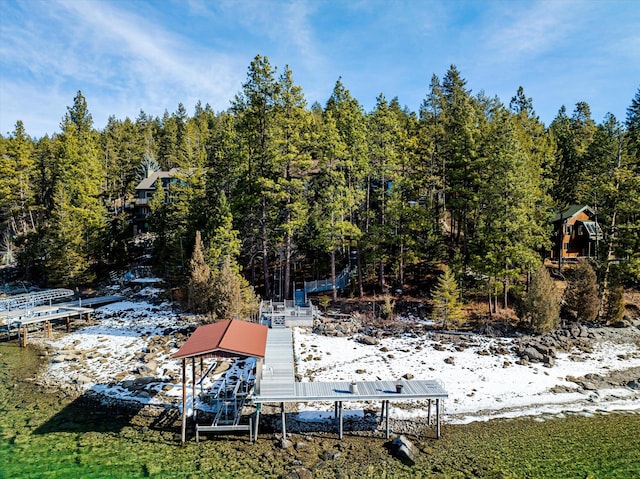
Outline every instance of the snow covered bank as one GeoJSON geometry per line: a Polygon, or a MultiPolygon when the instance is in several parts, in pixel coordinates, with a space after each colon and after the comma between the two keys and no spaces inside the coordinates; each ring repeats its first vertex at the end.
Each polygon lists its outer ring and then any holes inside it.
{"type": "MultiPolygon", "coordinates": [[[[640,367],[640,352],[636,343],[616,344],[609,342],[596,343],[591,354],[575,352],[559,354],[553,367],[546,367],[539,363],[522,366],[515,363],[519,359],[513,354],[495,354],[488,351],[509,350],[513,344],[513,339],[498,339],[470,336],[463,347],[450,344],[444,345],[425,336],[409,335],[398,338],[384,338],[376,345],[365,345],[351,338],[318,336],[308,331],[296,329],[294,334],[297,371],[306,380],[318,381],[396,379],[408,374],[417,379],[437,379],[442,381],[450,397],[445,403],[445,420],[453,424],[499,417],[511,417],[527,415],[555,414],[564,411],[595,411],[599,410],[640,409],[640,391],[624,386],[598,390],[585,389],[570,379],[592,374],[604,376],[614,371],[640,367]]],[[[424,405],[407,406],[398,402],[392,413],[396,418],[409,418],[424,415],[424,405]]],[[[306,410],[313,410],[317,405],[305,405],[306,410]]],[[[353,403],[352,407],[363,407],[353,403]]]]}
{"type": "MultiPolygon", "coordinates": [[[[294,350],[298,373],[304,381],[318,381],[396,379],[409,374],[416,379],[436,379],[442,381],[450,397],[445,401],[444,420],[449,423],[461,423],[498,417],[554,415],[570,411],[587,413],[615,410],[640,410],[640,391],[632,386],[640,381],[640,374],[629,380],[605,383],[597,380],[618,371],[640,368],[640,350],[635,336],[624,342],[599,341],[594,343],[592,352],[575,351],[557,354],[553,368],[534,363],[525,366],[516,364],[517,358],[511,351],[514,340],[471,336],[458,343],[437,342],[430,334],[418,333],[380,339],[377,345],[365,345],[350,337],[331,337],[316,335],[308,330],[297,328],[294,332],[294,350]]],[[[142,297],[136,300],[119,302],[97,309],[94,315],[94,324],[46,342],[50,350],[50,367],[43,376],[47,383],[66,385],[80,392],[92,391],[114,399],[134,400],[146,404],[180,406],[182,396],[180,362],[170,358],[197,325],[194,317],[175,313],[169,303],[153,304],[142,297]]],[[[396,403],[392,409],[392,417],[409,419],[426,416],[425,404],[396,403]]],[[[324,419],[332,405],[300,404],[300,420],[324,419]]],[[[344,403],[352,416],[361,416],[364,408],[379,408],[378,404],[344,403]]],[[[214,387],[223,373],[219,370],[205,380],[198,390],[214,387]]],[[[158,291],[149,287],[145,294],[155,295],[158,291]]]]}

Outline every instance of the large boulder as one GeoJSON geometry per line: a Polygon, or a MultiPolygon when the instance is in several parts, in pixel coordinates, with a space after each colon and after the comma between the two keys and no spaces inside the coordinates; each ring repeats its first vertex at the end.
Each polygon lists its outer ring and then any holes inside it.
{"type": "Polygon", "coordinates": [[[403,462],[412,465],[416,463],[417,452],[411,441],[403,435],[400,435],[392,440],[389,446],[392,454],[403,462]]]}
{"type": "Polygon", "coordinates": [[[522,354],[523,357],[528,359],[530,361],[537,361],[541,362],[545,359],[544,358],[543,354],[538,351],[538,349],[532,346],[528,346],[530,347],[525,348],[522,354]]]}

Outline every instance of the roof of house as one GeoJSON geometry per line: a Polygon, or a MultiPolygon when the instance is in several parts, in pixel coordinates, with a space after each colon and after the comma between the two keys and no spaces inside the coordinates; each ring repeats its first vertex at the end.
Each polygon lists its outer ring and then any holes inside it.
{"type": "Polygon", "coordinates": [[[268,327],[261,325],[239,320],[224,320],[216,323],[200,326],[188,339],[179,350],[171,357],[176,358],[183,358],[210,355],[221,353],[225,355],[235,355],[264,358],[265,353],[268,327]]]}
{"type": "Polygon", "coordinates": [[[147,177],[142,180],[135,188],[137,190],[148,190],[155,189],[154,185],[157,179],[162,178],[174,177],[177,172],[177,168],[173,168],[168,171],[157,171],[152,173],[147,177]]]}
{"type": "Polygon", "coordinates": [[[551,224],[561,220],[565,221],[572,218],[578,214],[583,211],[588,210],[587,215],[592,216],[596,213],[587,205],[582,205],[572,204],[567,207],[562,211],[550,219],[551,224]]]}

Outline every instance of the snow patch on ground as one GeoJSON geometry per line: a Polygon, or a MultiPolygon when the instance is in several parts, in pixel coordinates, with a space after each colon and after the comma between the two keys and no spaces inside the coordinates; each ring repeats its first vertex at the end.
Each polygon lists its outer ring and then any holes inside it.
{"type": "MultiPolygon", "coordinates": [[[[487,351],[494,347],[511,348],[513,339],[473,336],[468,339],[474,345],[461,351],[449,344],[444,347],[425,336],[408,335],[398,338],[383,338],[374,346],[362,344],[352,338],[319,336],[297,327],[294,331],[295,352],[297,371],[305,380],[322,381],[396,379],[411,373],[415,379],[436,379],[442,382],[450,397],[444,401],[446,422],[461,423],[498,417],[509,417],[558,413],[562,411],[640,409],[637,392],[623,387],[597,391],[578,391],[578,385],[567,380],[567,376],[579,377],[591,373],[605,375],[612,371],[640,366],[640,357],[635,344],[596,343],[592,354],[580,354],[580,362],[570,359],[571,354],[558,354],[554,367],[548,368],[537,362],[524,367],[514,363],[519,359],[514,355],[480,355],[478,351],[487,351]],[[556,393],[549,391],[555,386],[565,386],[575,392],[556,393]],[[635,356],[630,359],[620,359],[619,355],[635,356]]],[[[426,404],[394,403],[391,409],[393,417],[407,419],[425,414],[426,404]]],[[[318,409],[319,404],[304,404],[303,410],[310,411],[318,409]]],[[[352,403],[344,407],[362,408],[362,404],[352,403]]]]}
{"type": "MultiPolygon", "coordinates": [[[[477,354],[495,348],[511,349],[513,339],[472,336],[465,340],[467,347],[457,348],[452,344],[440,344],[427,334],[408,334],[401,337],[383,338],[374,346],[359,343],[354,338],[321,336],[298,327],[294,331],[294,354],[298,372],[303,381],[394,380],[410,373],[416,379],[435,379],[442,382],[449,395],[444,402],[444,421],[450,423],[459,423],[503,417],[559,415],[565,412],[596,412],[616,410],[640,410],[640,393],[622,386],[590,391],[581,390],[576,383],[567,380],[568,376],[580,377],[590,373],[605,375],[612,371],[640,367],[640,356],[636,343],[596,342],[591,355],[575,351],[570,354],[559,354],[552,369],[536,363],[527,366],[515,365],[517,358],[514,354],[477,354]],[[566,392],[550,392],[556,386],[566,387],[566,392]]],[[[155,304],[142,300],[114,303],[97,309],[93,316],[97,323],[46,342],[55,350],[46,375],[50,383],[74,384],[79,390],[99,392],[106,397],[138,401],[142,403],[180,406],[182,398],[181,362],[170,357],[184,343],[184,336],[176,336],[176,331],[187,331],[197,325],[194,317],[175,313],[170,303],[155,304]]],[[[333,404],[306,403],[299,406],[301,421],[327,421],[333,413],[333,404]]],[[[391,410],[392,418],[407,419],[426,416],[426,403],[393,403],[391,410]]],[[[354,403],[345,403],[346,416],[361,417],[366,409],[379,409],[379,404],[354,403]]],[[[198,392],[222,387],[223,373],[209,375],[197,388],[198,392]]],[[[232,366],[231,376],[245,375],[246,364],[232,366]]],[[[189,385],[187,404],[191,414],[192,389],[189,385]]],[[[147,287],[146,295],[154,296],[158,292],[147,287]]],[[[205,371],[214,360],[204,360],[205,371]]],[[[207,410],[205,402],[196,406],[207,410]]]]}

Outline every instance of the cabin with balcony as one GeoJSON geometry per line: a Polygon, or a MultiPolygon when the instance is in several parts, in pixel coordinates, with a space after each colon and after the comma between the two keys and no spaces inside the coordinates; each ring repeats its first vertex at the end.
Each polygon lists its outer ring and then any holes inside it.
{"type": "Polygon", "coordinates": [[[168,171],[160,171],[150,172],[135,188],[134,214],[133,219],[133,228],[134,236],[149,231],[148,219],[150,214],[149,203],[160,184],[169,198],[171,184],[177,181],[177,169],[173,168],[168,171]]]}
{"type": "Polygon", "coordinates": [[[551,260],[574,260],[581,258],[597,257],[598,244],[603,238],[603,233],[598,223],[596,211],[587,205],[571,205],[555,215],[550,221],[553,226],[553,248],[551,252],[551,260]]]}

